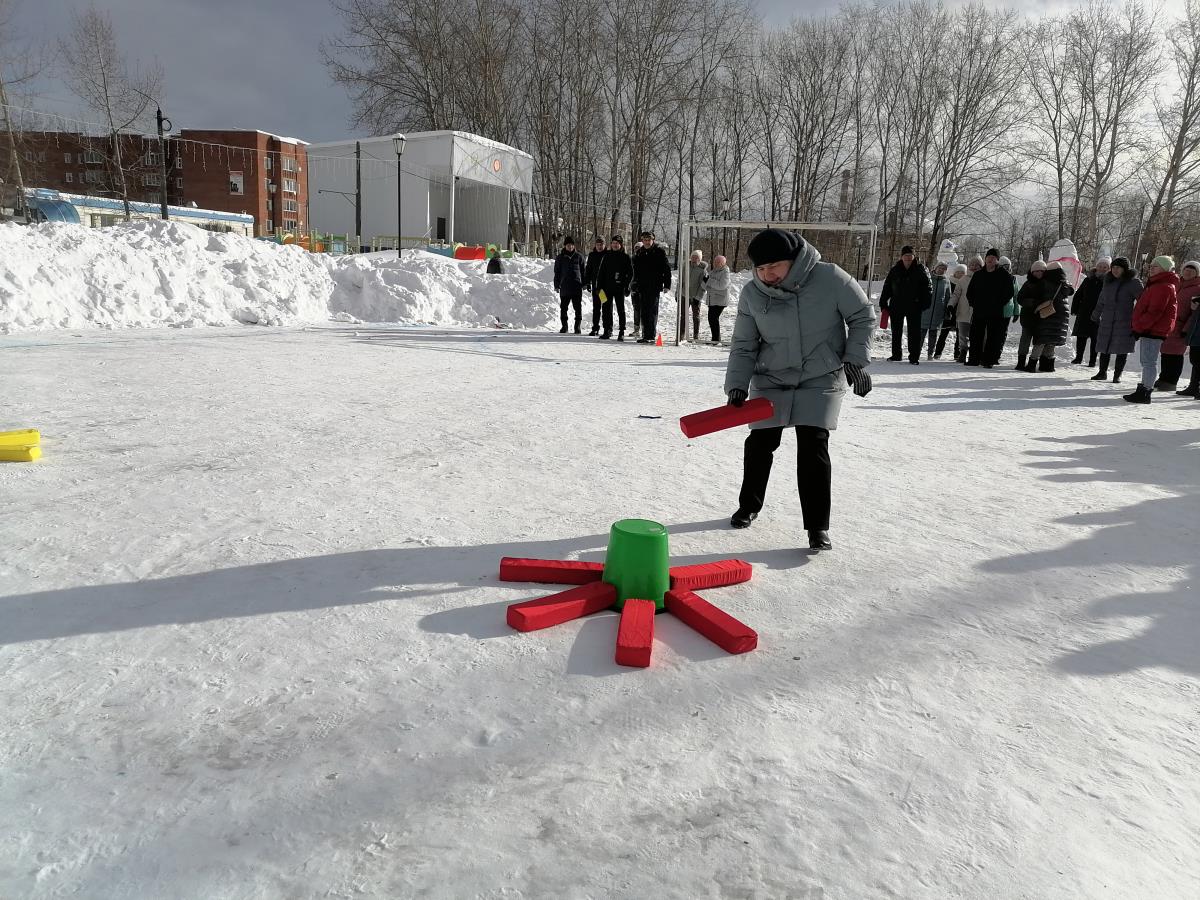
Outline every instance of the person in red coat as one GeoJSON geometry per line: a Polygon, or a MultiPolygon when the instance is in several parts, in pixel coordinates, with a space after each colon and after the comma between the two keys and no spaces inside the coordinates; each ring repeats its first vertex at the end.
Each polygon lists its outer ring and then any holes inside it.
{"type": "Polygon", "coordinates": [[[1188,338],[1192,312],[1192,300],[1200,295],[1200,262],[1194,261],[1185,262],[1180,271],[1181,280],[1177,292],[1177,311],[1174,325],[1162,346],[1161,357],[1161,373],[1153,387],[1155,391],[1174,391],[1183,372],[1184,357],[1188,352],[1188,338]]]}
{"type": "Polygon", "coordinates": [[[1149,283],[1139,298],[1133,312],[1132,327],[1134,335],[1138,340],[1139,354],[1143,372],[1141,382],[1133,393],[1123,396],[1127,402],[1150,404],[1152,390],[1157,378],[1159,357],[1163,341],[1169,336],[1175,322],[1177,307],[1177,290],[1181,280],[1174,270],[1174,260],[1168,256],[1159,256],[1154,258],[1149,268],[1149,283]]]}

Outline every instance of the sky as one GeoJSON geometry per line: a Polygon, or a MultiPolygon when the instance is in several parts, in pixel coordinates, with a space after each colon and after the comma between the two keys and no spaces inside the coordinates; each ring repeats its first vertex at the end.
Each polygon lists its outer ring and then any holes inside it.
{"type": "MultiPolygon", "coordinates": [[[[329,0],[96,0],[95,8],[108,13],[129,60],[159,58],[166,70],[166,84],[162,106],[175,128],[252,128],[317,142],[364,135],[349,125],[351,107],[343,90],[330,79],[319,54],[320,42],[341,32],[341,20],[329,0]]],[[[51,48],[69,30],[72,10],[84,7],[82,0],[17,0],[16,26],[24,35],[51,48]]],[[[55,72],[48,72],[37,85],[37,109],[62,115],[79,115],[79,106],[55,72]]],[[[783,24],[797,14],[832,9],[838,4],[829,0],[759,0],[758,7],[766,24],[783,24]]],[[[1012,6],[1046,14],[1074,4],[1053,1],[1017,0],[1012,6]]],[[[1167,7],[1180,7],[1184,0],[1168,0],[1167,7]]]]}

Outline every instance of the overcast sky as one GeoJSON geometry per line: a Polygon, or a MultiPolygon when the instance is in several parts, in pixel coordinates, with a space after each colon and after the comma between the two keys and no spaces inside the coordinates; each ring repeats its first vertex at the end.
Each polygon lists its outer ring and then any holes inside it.
{"type": "MultiPolygon", "coordinates": [[[[362,135],[349,126],[349,106],[343,91],[330,80],[319,56],[320,42],[340,32],[341,20],[326,0],[96,0],[95,7],[109,13],[123,48],[130,60],[158,58],[167,70],[164,112],[177,128],[254,128],[315,142],[362,135]]],[[[72,10],[85,6],[81,0],[17,0],[17,26],[24,34],[51,46],[68,31],[72,10]]],[[[831,9],[838,4],[824,0],[759,0],[760,11],[765,22],[780,25],[798,13],[831,9]]],[[[78,106],[56,74],[50,73],[38,84],[37,108],[64,115],[78,115],[78,106]]],[[[1012,5],[1045,14],[1073,4],[1056,1],[1020,0],[1012,5]]],[[[1168,7],[1181,7],[1184,0],[1168,0],[1168,7]]]]}

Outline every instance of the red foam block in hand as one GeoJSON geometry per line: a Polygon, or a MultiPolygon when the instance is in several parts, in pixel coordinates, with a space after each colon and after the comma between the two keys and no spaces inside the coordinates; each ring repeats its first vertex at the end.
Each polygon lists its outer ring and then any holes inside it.
{"type": "Polygon", "coordinates": [[[580,585],[600,581],[603,575],[604,564],[599,562],[559,560],[545,560],[503,557],[501,561],[499,577],[501,581],[510,581],[557,584],[573,584],[580,585]]]}
{"type": "Polygon", "coordinates": [[[727,652],[733,654],[745,653],[757,647],[758,634],[752,629],[689,590],[672,589],[665,594],[665,609],[727,652]]]}
{"type": "Polygon", "coordinates": [[[743,583],[750,580],[752,576],[752,566],[743,560],[729,559],[708,563],[670,568],[670,584],[672,589],[681,590],[695,590],[713,587],[720,587],[743,583]]]}
{"type": "Polygon", "coordinates": [[[507,608],[507,622],[510,627],[523,632],[543,629],[604,610],[614,605],[617,599],[616,589],[613,585],[602,582],[594,582],[546,597],[514,604],[507,608]]]}
{"type": "Polygon", "coordinates": [[[651,660],[656,605],[653,601],[642,599],[628,599],[622,609],[617,638],[615,660],[618,665],[634,667],[649,667],[651,660]]]}
{"type": "Polygon", "coordinates": [[[763,420],[771,417],[775,413],[772,404],[767,398],[755,398],[744,403],[739,407],[727,405],[680,417],[680,428],[688,438],[694,438],[718,431],[763,420]]]}

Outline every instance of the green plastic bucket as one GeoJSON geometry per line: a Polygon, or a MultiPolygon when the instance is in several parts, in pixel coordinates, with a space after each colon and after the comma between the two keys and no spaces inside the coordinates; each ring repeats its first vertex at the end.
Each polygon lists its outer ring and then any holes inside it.
{"type": "Polygon", "coordinates": [[[616,609],[622,608],[626,600],[634,598],[652,600],[660,610],[664,607],[666,593],[670,586],[668,532],[663,524],[643,519],[624,519],[611,526],[604,571],[603,580],[617,588],[616,609]]]}

